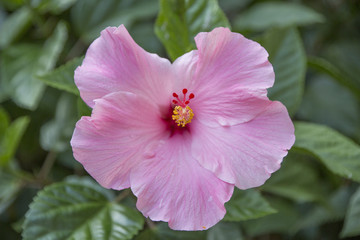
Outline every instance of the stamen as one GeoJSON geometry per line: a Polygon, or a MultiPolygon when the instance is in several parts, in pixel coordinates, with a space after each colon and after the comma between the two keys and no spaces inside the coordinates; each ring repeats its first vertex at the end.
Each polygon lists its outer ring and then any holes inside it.
{"type": "Polygon", "coordinates": [[[174,107],[173,112],[172,119],[176,122],[178,126],[185,127],[186,124],[191,122],[192,118],[193,118],[194,114],[192,110],[188,105],[190,102],[190,100],[194,98],[196,96],[192,93],[191,92],[187,100],[186,93],[187,95],[188,91],[185,87],[182,91],[183,95],[183,99],[181,101],[180,99],[178,95],[179,94],[174,93],[172,94],[175,99],[171,102],[176,105],[178,105],[174,107]]]}
{"type": "Polygon", "coordinates": [[[189,106],[187,106],[184,108],[183,108],[180,106],[176,106],[173,111],[172,119],[176,122],[178,126],[185,127],[186,124],[191,122],[192,118],[193,118],[194,114],[192,110],[189,106]]]}

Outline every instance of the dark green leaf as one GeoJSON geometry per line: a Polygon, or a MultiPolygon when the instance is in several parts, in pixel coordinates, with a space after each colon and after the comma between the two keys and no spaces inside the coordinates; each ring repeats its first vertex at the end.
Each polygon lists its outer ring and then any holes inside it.
{"type": "Polygon", "coordinates": [[[33,16],[31,9],[25,6],[19,9],[7,18],[6,19],[1,26],[0,31],[0,49],[7,47],[10,44],[18,37],[27,30],[27,29],[31,24],[31,20],[33,16]]]}
{"type": "Polygon", "coordinates": [[[226,17],[218,5],[217,0],[160,0],[160,11],[156,22],[155,31],[158,37],[164,45],[170,58],[173,60],[185,53],[195,48],[194,39],[197,33],[211,31],[213,28],[222,26],[230,28],[230,25],[226,17]]]}
{"type": "Polygon", "coordinates": [[[258,236],[267,233],[289,233],[291,228],[296,224],[299,219],[299,215],[293,203],[281,199],[273,198],[268,198],[270,204],[279,212],[264,217],[253,220],[246,221],[241,224],[245,227],[245,232],[250,236],[258,236]]]}
{"type": "Polygon", "coordinates": [[[60,98],[56,107],[55,118],[42,126],[40,134],[40,142],[43,149],[50,151],[60,152],[64,151],[70,147],[70,139],[72,135],[77,119],[77,112],[76,97],[67,93],[63,93],[60,98]]]}
{"type": "Polygon", "coordinates": [[[72,180],[72,181],[53,184],[40,191],[30,206],[30,210],[27,212],[25,221],[23,227],[23,239],[27,240],[36,239],[60,240],[63,239],[95,239],[99,240],[104,239],[131,239],[143,226],[143,217],[136,211],[122,205],[111,202],[112,198],[110,191],[102,188],[95,183],[87,183],[83,181],[72,180]]]}
{"type": "Polygon", "coordinates": [[[0,169],[0,214],[4,212],[7,208],[14,200],[21,187],[21,180],[16,176],[7,170],[3,169],[0,169]]]}
{"type": "Polygon", "coordinates": [[[0,0],[1,4],[3,4],[4,8],[11,10],[14,10],[25,4],[25,1],[27,0],[0,0]]]}
{"type": "Polygon", "coordinates": [[[225,204],[227,210],[227,214],[225,216],[224,221],[242,221],[246,220],[259,218],[271,214],[276,213],[276,210],[272,208],[266,200],[261,196],[260,192],[253,190],[241,190],[235,189],[234,193],[230,201],[225,204]]]}
{"type": "Polygon", "coordinates": [[[228,0],[220,0],[219,3],[219,5],[223,11],[227,13],[229,11],[233,11],[238,12],[240,8],[241,9],[245,7],[251,3],[253,1],[251,0],[244,0],[240,1],[228,0]]]}
{"type": "Polygon", "coordinates": [[[5,131],[4,135],[0,136],[0,165],[4,166],[8,164],[9,162],[13,157],[16,151],[20,141],[28,125],[30,119],[29,118],[25,116],[26,117],[21,117],[17,119],[9,125],[5,131]]]}
{"type": "Polygon", "coordinates": [[[360,98],[360,88],[355,82],[350,79],[349,78],[347,74],[342,72],[337,66],[326,60],[327,59],[311,56],[313,57],[308,57],[308,66],[320,72],[327,74],[342,85],[346,87],[351,91],[357,96],[360,98]]]}
{"type": "Polygon", "coordinates": [[[80,65],[83,59],[84,58],[74,58],[74,59],[70,61],[56,69],[43,75],[39,76],[36,77],[46,84],[50,86],[58,89],[67,91],[76,95],[79,95],[79,92],[74,82],[74,72],[76,68],[80,65]]]}
{"type": "MultiPolygon", "coordinates": [[[[34,72],[38,67],[37,62],[41,54],[41,50],[36,48],[30,50],[31,46],[26,46],[29,47],[19,56],[28,55],[29,61],[23,68],[18,70],[15,74],[10,80],[10,88],[7,88],[11,91],[9,95],[10,95],[12,99],[18,106],[32,110],[35,110],[42,96],[45,87],[42,82],[38,81],[34,76],[34,72]]],[[[15,63],[10,60],[9,64],[15,63]]],[[[19,46],[14,46],[15,49],[19,46]]]]}
{"type": "Polygon", "coordinates": [[[278,195],[286,197],[299,202],[308,201],[320,201],[324,202],[327,200],[323,197],[327,195],[326,194],[322,177],[316,170],[315,165],[311,161],[313,157],[307,154],[290,151],[282,164],[281,169],[273,174],[269,180],[260,188],[263,190],[278,195]]]}
{"type": "Polygon", "coordinates": [[[154,23],[149,21],[144,21],[133,25],[130,30],[130,34],[137,44],[147,51],[150,52],[156,53],[161,56],[165,55],[165,50],[163,46],[157,37],[154,31],[154,23]]]}
{"type": "Polygon", "coordinates": [[[350,200],[350,204],[347,210],[344,225],[342,230],[340,234],[342,238],[355,236],[360,235],[360,223],[359,218],[360,220],[360,188],[358,188],[358,189],[355,193],[351,198],[350,200]]]}
{"type": "Polygon", "coordinates": [[[49,12],[53,14],[59,14],[67,9],[73,5],[77,0],[33,0],[31,1],[31,5],[34,9],[35,7],[39,12],[43,14],[49,12]]]}
{"type": "Polygon", "coordinates": [[[154,17],[158,10],[158,6],[156,0],[140,0],[136,1],[128,0],[108,0],[104,1],[92,0],[87,0],[85,1],[78,1],[71,10],[72,21],[74,24],[75,29],[81,37],[82,40],[86,42],[90,42],[97,38],[102,30],[109,26],[114,26],[116,27],[123,24],[129,29],[135,21],[147,19],[154,17]]]}
{"type": "Polygon", "coordinates": [[[297,224],[291,227],[291,232],[295,233],[302,229],[307,229],[316,227],[322,225],[326,223],[331,222],[341,221],[345,216],[346,209],[348,205],[352,192],[351,187],[345,186],[328,196],[328,201],[326,205],[314,205],[310,211],[304,216],[300,220],[297,224]]]}
{"type": "Polygon", "coordinates": [[[7,113],[4,109],[0,107],[0,137],[1,139],[4,135],[10,123],[10,121],[9,117],[7,113]]]}
{"type": "Polygon", "coordinates": [[[66,146],[67,148],[65,151],[58,153],[56,159],[57,163],[58,163],[70,169],[74,169],[76,171],[81,171],[83,170],[83,166],[77,161],[75,159],[73,156],[73,153],[71,148],[69,147],[71,146],[66,146]]]}
{"type": "Polygon", "coordinates": [[[332,129],[322,125],[302,122],[295,122],[295,131],[296,139],[295,146],[308,151],[321,160],[321,161],[330,171],[343,177],[351,179],[360,183],[360,146],[356,144],[351,140],[332,129]]]}
{"type": "Polygon", "coordinates": [[[42,48],[37,45],[31,45],[27,44],[19,45],[15,45],[5,50],[2,61],[4,68],[1,72],[2,76],[2,86],[7,90],[7,94],[11,97],[16,104],[22,107],[32,110],[35,110],[42,96],[45,87],[43,83],[36,78],[35,76],[44,74],[54,67],[67,38],[67,30],[64,23],[60,22],[55,29],[53,35],[47,40],[42,48]]]}
{"type": "Polygon", "coordinates": [[[0,3],[0,30],[2,27],[2,25],[7,16],[6,12],[4,10],[1,5],[0,3]]]}
{"type": "Polygon", "coordinates": [[[240,227],[240,225],[233,223],[220,222],[214,226],[207,231],[207,240],[240,240],[244,239],[240,227]]]}
{"type": "Polygon", "coordinates": [[[300,26],[324,22],[325,20],[323,16],[312,9],[305,6],[293,3],[285,2],[265,2],[263,3],[259,3],[255,5],[245,12],[239,15],[239,17],[235,19],[235,25],[234,23],[236,29],[242,29],[258,31],[266,30],[267,28],[276,27],[286,27],[295,25],[300,26]]]}
{"type": "Polygon", "coordinates": [[[303,101],[297,113],[297,117],[302,120],[323,124],[333,128],[352,138],[360,140],[360,102],[351,91],[347,88],[335,81],[327,75],[321,75],[316,74],[309,76],[309,80],[305,90],[303,101]]]}
{"type": "Polygon", "coordinates": [[[36,63],[42,49],[38,45],[30,44],[22,44],[18,45],[4,49],[1,56],[2,63],[1,74],[1,89],[4,95],[13,96],[18,88],[22,87],[18,84],[22,84],[27,86],[34,82],[32,88],[26,90],[28,94],[32,94],[36,97],[39,88],[42,88],[42,84],[40,82],[40,87],[37,84],[38,81],[29,77],[29,73],[31,77],[32,69],[36,67],[36,63]],[[17,79],[19,79],[17,85],[15,83],[11,83],[17,79]]]}
{"type": "Polygon", "coordinates": [[[39,68],[37,72],[35,73],[39,74],[43,74],[54,68],[54,67],[61,52],[68,37],[68,31],[65,23],[61,21],[57,25],[51,37],[46,41],[42,50],[42,53],[39,59],[39,68]]]}
{"type": "Polygon", "coordinates": [[[265,47],[269,54],[269,60],[273,65],[275,73],[275,83],[273,87],[269,89],[269,98],[273,100],[279,100],[286,106],[291,116],[295,113],[301,102],[303,93],[306,68],[306,57],[302,42],[298,32],[295,28],[288,28],[290,29],[276,30],[272,30],[267,32],[262,39],[261,43],[265,47]]]}
{"type": "Polygon", "coordinates": [[[158,223],[160,224],[156,224],[156,227],[152,229],[145,229],[147,230],[141,232],[135,239],[136,240],[205,240],[206,238],[206,232],[204,231],[177,231],[171,230],[167,225],[169,224],[165,223],[158,223]]]}
{"type": "Polygon", "coordinates": [[[80,119],[81,117],[82,116],[90,116],[91,114],[92,109],[79,97],[77,100],[78,116],[80,119]]]}
{"type": "Polygon", "coordinates": [[[330,62],[338,68],[344,76],[347,83],[343,85],[353,88],[354,93],[358,94],[358,98],[360,98],[359,94],[360,92],[360,48],[358,39],[353,40],[349,40],[346,39],[331,45],[327,47],[326,52],[325,50],[325,55],[330,62]]]}

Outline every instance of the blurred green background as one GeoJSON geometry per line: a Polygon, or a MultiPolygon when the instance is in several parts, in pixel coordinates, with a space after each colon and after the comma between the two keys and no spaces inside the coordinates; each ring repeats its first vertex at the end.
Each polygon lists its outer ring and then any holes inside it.
{"type": "Polygon", "coordinates": [[[281,1],[240,0],[23,0],[0,0],[0,239],[128,239],[227,239],[359,239],[360,232],[360,0],[303,0],[281,1]],[[228,212],[224,220],[209,230],[200,232],[178,232],[169,230],[166,223],[154,223],[144,219],[135,208],[136,200],[128,190],[118,192],[104,189],[88,177],[82,166],[74,160],[69,142],[76,122],[81,117],[92,112],[81,100],[73,79],[73,71],[81,62],[90,43],[99,36],[101,30],[108,26],[118,26],[123,23],[137,43],[146,50],[172,60],[195,48],[193,38],[200,31],[210,31],[215,27],[224,26],[262,44],[268,50],[276,75],[276,83],[269,91],[269,98],[284,102],[296,126],[296,143],[280,168],[263,187],[242,191],[236,190],[230,202],[226,204],[228,212]]]}

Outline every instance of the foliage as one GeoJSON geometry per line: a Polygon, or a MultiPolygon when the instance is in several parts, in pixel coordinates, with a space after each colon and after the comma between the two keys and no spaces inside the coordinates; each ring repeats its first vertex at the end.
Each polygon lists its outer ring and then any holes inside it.
{"type": "Polygon", "coordinates": [[[0,0],[0,231],[3,239],[83,239],[176,239],[212,240],[219,239],[334,239],[360,236],[360,45],[360,5],[358,1],[324,1],[196,0],[0,0]],[[275,85],[268,90],[270,99],[280,101],[285,104],[295,124],[296,143],[285,158],[281,168],[260,188],[245,190],[235,190],[231,200],[226,204],[227,214],[220,223],[206,231],[196,232],[178,232],[170,230],[166,223],[153,222],[143,217],[135,208],[136,199],[128,189],[120,192],[103,188],[88,177],[82,167],[73,159],[69,142],[76,122],[80,117],[91,114],[91,110],[81,99],[73,78],[76,67],[80,65],[89,45],[105,27],[124,24],[134,38],[143,48],[173,61],[186,52],[196,49],[194,38],[198,32],[209,31],[218,26],[228,27],[259,43],[267,49],[276,77],[275,85]]]}

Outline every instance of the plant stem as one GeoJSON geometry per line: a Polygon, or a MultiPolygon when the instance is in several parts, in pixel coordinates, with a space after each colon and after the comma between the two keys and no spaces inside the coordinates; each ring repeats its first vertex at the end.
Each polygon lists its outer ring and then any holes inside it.
{"type": "Polygon", "coordinates": [[[150,229],[155,229],[156,228],[156,224],[148,218],[146,218],[146,223],[150,229]]]}
{"type": "Polygon", "coordinates": [[[119,202],[130,194],[130,190],[128,189],[124,190],[114,199],[114,202],[119,202]]]}
{"type": "Polygon", "coordinates": [[[38,179],[45,180],[47,177],[50,171],[54,164],[56,159],[56,155],[57,155],[54,151],[50,151],[47,155],[41,168],[37,176],[38,179]]]}

